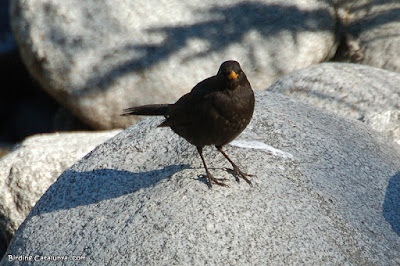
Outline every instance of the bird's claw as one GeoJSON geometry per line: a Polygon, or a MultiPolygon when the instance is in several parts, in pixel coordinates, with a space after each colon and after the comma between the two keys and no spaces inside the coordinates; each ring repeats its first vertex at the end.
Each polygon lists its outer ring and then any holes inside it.
{"type": "Polygon", "coordinates": [[[240,177],[246,181],[249,185],[252,185],[251,181],[246,177],[254,177],[255,175],[245,173],[241,171],[238,167],[234,167],[234,169],[226,168],[225,169],[225,170],[233,175],[238,183],[240,183],[240,181],[239,177],[240,177]]]}
{"type": "Polygon", "coordinates": [[[209,187],[211,188],[212,186],[212,184],[214,184],[225,187],[229,187],[230,186],[222,182],[229,180],[225,178],[216,178],[212,176],[210,172],[207,171],[205,175],[202,176],[206,178],[209,187]]]}

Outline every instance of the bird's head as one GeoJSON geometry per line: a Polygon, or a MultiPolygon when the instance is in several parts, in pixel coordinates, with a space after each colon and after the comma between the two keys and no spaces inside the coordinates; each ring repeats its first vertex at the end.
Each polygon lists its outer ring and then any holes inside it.
{"type": "Polygon", "coordinates": [[[217,74],[218,77],[225,82],[228,88],[230,88],[234,89],[239,84],[245,80],[247,79],[246,76],[242,70],[240,64],[236,61],[226,61],[221,64],[221,65],[217,74]]]}

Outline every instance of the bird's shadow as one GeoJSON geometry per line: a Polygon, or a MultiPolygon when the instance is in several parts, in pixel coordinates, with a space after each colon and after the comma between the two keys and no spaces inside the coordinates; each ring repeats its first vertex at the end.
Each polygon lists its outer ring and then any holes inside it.
{"type": "Polygon", "coordinates": [[[390,178],[386,191],[385,198],[383,205],[383,215],[385,219],[391,226],[393,230],[396,234],[400,236],[400,172],[390,178]]]}
{"type": "Polygon", "coordinates": [[[137,173],[112,169],[100,169],[82,172],[71,170],[65,171],[56,182],[48,190],[41,198],[38,202],[30,215],[33,216],[46,213],[75,208],[75,207],[95,204],[104,200],[112,199],[132,193],[141,189],[154,186],[163,180],[169,178],[176,173],[189,168],[189,165],[171,165],[160,169],[137,173]]]}

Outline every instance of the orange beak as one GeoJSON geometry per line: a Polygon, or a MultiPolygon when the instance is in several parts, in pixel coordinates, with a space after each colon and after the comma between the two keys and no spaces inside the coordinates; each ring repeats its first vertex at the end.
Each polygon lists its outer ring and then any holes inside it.
{"type": "Polygon", "coordinates": [[[235,72],[233,71],[232,70],[228,77],[230,79],[237,79],[239,75],[235,72]]]}

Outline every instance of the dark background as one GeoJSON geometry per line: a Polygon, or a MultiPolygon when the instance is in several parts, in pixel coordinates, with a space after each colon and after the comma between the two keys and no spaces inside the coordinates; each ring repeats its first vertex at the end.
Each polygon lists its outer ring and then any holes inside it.
{"type": "Polygon", "coordinates": [[[30,76],[22,61],[18,51],[16,42],[12,35],[9,19],[9,0],[0,0],[0,79],[2,84],[0,91],[0,157],[9,151],[12,146],[21,141],[28,136],[40,133],[85,129],[90,128],[82,123],[41,89],[39,84],[30,76]]]}

